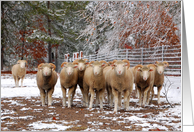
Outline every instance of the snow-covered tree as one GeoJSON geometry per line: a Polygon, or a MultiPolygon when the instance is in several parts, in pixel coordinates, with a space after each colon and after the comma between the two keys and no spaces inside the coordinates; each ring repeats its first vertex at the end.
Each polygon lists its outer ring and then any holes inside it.
{"type": "Polygon", "coordinates": [[[78,38],[85,38],[87,47],[91,47],[90,49],[93,53],[97,50],[99,50],[98,53],[103,53],[114,49],[119,47],[121,48],[126,45],[130,45],[134,48],[143,47],[149,47],[163,45],[171,45],[180,44],[180,38],[181,8],[181,1],[117,1],[108,1],[104,2],[100,1],[98,2],[94,2],[90,3],[87,7],[87,11],[82,13],[84,18],[88,25],[86,29],[82,30],[82,34],[78,38]]]}

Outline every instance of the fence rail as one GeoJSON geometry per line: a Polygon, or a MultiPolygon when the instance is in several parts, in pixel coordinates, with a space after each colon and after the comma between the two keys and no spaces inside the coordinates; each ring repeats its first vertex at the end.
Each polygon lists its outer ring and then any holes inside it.
{"type": "MultiPolygon", "coordinates": [[[[169,76],[181,76],[181,45],[169,46],[164,46],[163,44],[163,46],[147,48],[132,49],[120,49],[113,51],[108,52],[103,54],[95,54],[87,56],[83,56],[82,58],[84,59],[88,59],[90,61],[97,61],[104,60],[108,62],[116,59],[117,60],[121,60],[126,59],[130,61],[130,65],[131,67],[135,66],[139,64],[145,65],[149,64],[154,63],[157,61],[166,61],[169,63],[169,67],[167,67],[164,73],[169,76]]],[[[71,58],[72,61],[75,59],[71,58]]]]}

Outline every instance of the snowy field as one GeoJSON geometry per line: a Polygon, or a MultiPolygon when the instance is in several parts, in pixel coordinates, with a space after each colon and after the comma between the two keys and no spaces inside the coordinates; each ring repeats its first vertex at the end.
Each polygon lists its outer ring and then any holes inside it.
{"type": "MultiPolygon", "coordinates": [[[[104,110],[100,111],[99,107],[95,107],[91,110],[88,110],[88,108],[83,108],[85,113],[83,114],[85,120],[87,120],[84,128],[79,119],[65,120],[57,114],[56,110],[62,107],[61,104],[61,100],[62,94],[60,86],[60,80],[58,79],[53,95],[53,99],[54,105],[49,107],[48,106],[49,115],[55,113],[55,118],[46,118],[41,120],[35,119],[35,114],[26,114],[26,116],[21,115],[10,108],[4,108],[5,104],[1,106],[1,124],[4,123],[0,130],[9,130],[9,126],[13,126],[16,119],[29,120],[33,120],[23,128],[17,130],[23,131],[30,130],[50,130],[54,131],[65,130],[78,130],[76,129],[70,129],[76,127],[83,128],[79,130],[89,131],[116,130],[138,130],[145,131],[154,130],[177,131],[182,131],[181,114],[182,109],[181,104],[182,97],[181,90],[181,77],[169,77],[165,78],[166,90],[170,84],[168,95],[168,99],[170,103],[175,107],[171,109],[163,94],[165,92],[165,88],[162,89],[161,94],[161,99],[162,105],[158,106],[156,102],[144,108],[141,108],[138,104],[138,99],[133,97],[131,98],[130,103],[130,111],[119,110],[117,114],[113,114],[113,108],[108,108],[108,105],[104,103],[104,110]],[[110,126],[117,123],[118,127],[113,128],[110,126]],[[55,106],[55,102],[59,104],[59,107],[55,106]],[[121,127],[124,129],[119,129],[121,127]]],[[[13,77],[9,74],[1,74],[1,103],[9,103],[10,107],[19,106],[19,111],[29,111],[38,113],[39,112],[44,112],[44,108],[40,106],[40,96],[39,91],[36,84],[36,75],[30,74],[26,75],[23,88],[20,87],[16,88],[13,77]],[[32,102],[32,105],[28,107],[25,103],[21,103],[17,100],[14,100],[14,98],[24,99],[32,102]],[[33,108],[38,105],[37,109],[33,108]]],[[[77,88],[75,98],[73,103],[76,104],[77,103],[76,107],[71,108],[75,111],[75,115],[82,111],[82,99],[81,92],[79,88],[77,88]]],[[[152,99],[157,102],[157,98],[152,99]]],[[[155,89],[155,95],[157,92],[156,87],[155,89]]],[[[63,108],[64,110],[68,108],[63,108]]]]}

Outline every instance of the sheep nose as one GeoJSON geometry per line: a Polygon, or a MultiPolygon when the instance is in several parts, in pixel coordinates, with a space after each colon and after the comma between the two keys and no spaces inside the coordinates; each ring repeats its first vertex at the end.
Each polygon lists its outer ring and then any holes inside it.
{"type": "Polygon", "coordinates": [[[82,70],[82,68],[79,69],[82,70]]]}
{"type": "Polygon", "coordinates": [[[95,75],[97,75],[97,72],[95,72],[95,75]]]}
{"type": "Polygon", "coordinates": [[[119,74],[121,74],[121,71],[119,71],[119,74]]]}
{"type": "Polygon", "coordinates": [[[67,73],[70,75],[71,73],[72,72],[67,73]]]}
{"type": "Polygon", "coordinates": [[[162,73],[160,70],[160,75],[162,73]]]}
{"type": "Polygon", "coordinates": [[[147,78],[145,77],[142,79],[147,80],[147,78]]]}

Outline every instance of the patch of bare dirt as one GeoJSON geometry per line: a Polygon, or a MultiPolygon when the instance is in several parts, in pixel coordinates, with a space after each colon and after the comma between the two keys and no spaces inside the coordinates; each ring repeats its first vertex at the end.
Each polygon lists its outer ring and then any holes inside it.
{"type": "MultiPolygon", "coordinates": [[[[82,106],[81,97],[81,94],[77,101],[73,101],[73,105],[72,108],[62,107],[62,100],[59,98],[53,98],[53,106],[41,106],[40,97],[35,97],[27,98],[23,97],[5,98],[1,98],[1,131],[18,131],[25,130],[30,131],[35,129],[29,125],[35,122],[40,121],[43,123],[51,124],[53,123],[63,125],[72,126],[65,131],[80,131],[88,129],[101,130],[111,130],[134,131],[141,131],[145,128],[147,128],[151,131],[163,131],[158,128],[153,129],[149,129],[148,126],[135,125],[143,123],[137,120],[135,123],[129,120],[126,120],[127,117],[133,116],[141,114],[140,118],[150,119],[157,115],[161,112],[168,110],[168,104],[163,102],[159,107],[156,100],[152,102],[155,107],[146,106],[145,108],[138,110],[134,110],[126,111],[123,109],[119,110],[117,114],[113,114],[113,108],[110,108],[108,104],[104,103],[103,111],[99,107],[95,107],[91,110],[82,106]]],[[[174,115],[169,114],[168,117],[172,117],[180,119],[172,122],[174,123],[181,123],[181,117],[174,117],[174,115]]],[[[175,131],[174,127],[167,124],[165,125],[169,131],[175,131]]],[[[152,124],[164,125],[163,122],[155,120],[156,121],[148,123],[152,124]]],[[[130,107],[141,108],[134,102],[130,102],[130,107]]],[[[48,127],[43,129],[39,129],[37,130],[45,131],[50,130],[48,127]]],[[[136,99],[133,92],[132,98],[136,99]]],[[[163,98],[165,97],[160,97],[163,98]]]]}

